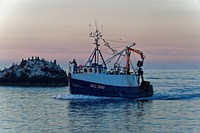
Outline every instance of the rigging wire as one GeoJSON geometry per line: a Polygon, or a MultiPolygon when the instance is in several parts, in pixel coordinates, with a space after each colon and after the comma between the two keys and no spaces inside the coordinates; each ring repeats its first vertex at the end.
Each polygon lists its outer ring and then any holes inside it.
{"type": "MultiPolygon", "coordinates": [[[[112,47],[109,45],[109,42],[130,43],[132,44],[135,45],[135,43],[134,42],[116,41],[116,40],[105,39],[101,37],[101,38],[105,44],[104,44],[104,46],[107,46],[110,50],[112,50],[113,53],[116,53],[118,51],[113,49],[118,49],[118,48],[126,47],[127,45],[125,44],[125,45],[120,45],[120,46],[112,47]],[[110,41],[108,42],[108,41],[110,41]]],[[[107,50],[107,49],[102,49],[102,50],[107,50]]]]}
{"type": "Polygon", "coordinates": [[[110,39],[104,39],[111,42],[126,43],[133,43],[135,42],[131,42],[121,41],[121,38],[119,41],[110,39]]]}

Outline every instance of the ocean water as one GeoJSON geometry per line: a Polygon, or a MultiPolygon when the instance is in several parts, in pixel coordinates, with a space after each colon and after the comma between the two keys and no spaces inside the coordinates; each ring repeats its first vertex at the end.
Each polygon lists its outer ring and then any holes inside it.
{"type": "Polygon", "coordinates": [[[130,133],[134,132],[147,133],[155,132],[162,133],[169,133],[173,132],[178,133],[200,133],[200,70],[145,70],[145,79],[151,81],[154,87],[154,96],[149,98],[142,98],[133,100],[127,99],[85,96],[81,95],[70,95],[67,87],[47,88],[49,87],[8,87],[0,86],[0,133],[38,133],[42,132],[49,133],[78,133],[82,132],[93,133],[111,133],[130,133]]]}

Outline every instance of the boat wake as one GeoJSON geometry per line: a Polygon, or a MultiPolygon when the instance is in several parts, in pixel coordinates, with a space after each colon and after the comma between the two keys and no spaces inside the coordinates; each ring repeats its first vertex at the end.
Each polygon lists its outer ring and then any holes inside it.
{"type": "MultiPolygon", "coordinates": [[[[195,93],[193,94],[184,94],[180,95],[174,94],[156,94],[152,97],[140,98],[134,100],[134,101],[137,100],[149,100],[147,101],[156,100],[182,100],[199,99],[200,97],[200,93],[195,93]]],[[[59,100],[83,100],[81,101],[88,100],[93,100],[91,101],[98,100],[126,100],[122,98],[118,98],[104,97],[93,96],[83,95],[78,95],[66,94],[62,94],[60,95],[56,95],[51,97],[51,98],[59,100]]]]}
{"type": "Polygon", "coordinates": [[[112,100],[116,99],[114,100],[118,99],[118,100],[123,98],[118,98],[104,97],[93,96],[83,95],[79,94],[81,95],[67,94],[63,94],[61,95],[57,95],[52,97],[52,98],[60,100],[112,100]]]}
{"type": "Polygon", "coordinates": [[[200,89],[199,87],[195,87],[193,88],[176,89],[174,88],[168,89],[164,91],[159,90],[161,91],[155,92],[155,93],[152,97],[148,97],[135,99],[127,99],[121,98],[105,97],[91,96],[85,95],[65,94],[61,94],[53,96],[51,98],[59,100],[80,100],[84,101],[91,100],[91,101],[98,100],[113,100],[117,101],[122,100],[124,101],[125,100],[131,101],[144,100],[150,101],[155,100],[191,100],[200,99],[200,89]]]}

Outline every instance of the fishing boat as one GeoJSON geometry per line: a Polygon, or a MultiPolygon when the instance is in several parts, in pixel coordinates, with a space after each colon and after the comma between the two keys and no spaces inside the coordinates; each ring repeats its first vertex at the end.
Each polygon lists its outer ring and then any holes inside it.
{"type": "Polygon", "coordinates": [[[96,26],[95,32],[90,32],[89,36],[95,39],[95,43],[94,41],[95,47],[93,51],[84,65],[78,65],[75,59],[69,62],[69,70],[68,77],[69,77],[68,81],[69,89],[71,94],[78,94],[94,96],[111,97],[116,97],[132,99],[138,98],[149,97],[153,96],[153,87],[149,81],[145,81],[143,77],[143,72],[142,68],[145,57],[142,51],[137,49],[131,48],[136,45],[133,42],[130,46],[125,46],[122,50],[118,52],[109,46],[109,42],[104,39],[102,34],[96,26]],[[100,40],[104,41],[104,45],[111,49],[113,53],[112,56],[105,60],[103,55],[101,51],[101,47],[100,40]],[[134,68],[133,62],[132,62],[131,58],[132,53],[138,54],[141,59],[137,61],[137,68],[134,68]],[[124,62],[120,62],[122,58],[126,58],[124,62]]]}

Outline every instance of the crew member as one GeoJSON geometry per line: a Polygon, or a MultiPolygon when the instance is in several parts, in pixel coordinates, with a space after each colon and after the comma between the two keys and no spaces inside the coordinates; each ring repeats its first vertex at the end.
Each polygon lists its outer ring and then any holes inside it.
{"type": "Polygon", "coordinates": [[[73,66],[73,73],[77,73],[77,63],[75,59],[74,58],[72,62],[73,66]]]}
{"type": "Polygon", "coordinates": [[[138,75],[138,83],[140,83],[140,76],[143,82],[144,80],[143,73],[143,69],[140,67],[139,66],[138,75]]]}
{"type": "Polygon", "coordinates": [[[138,78],[138,83],[140,83],[140,76],[143,82],[144,81],[143,72],[142,65],[143,67],[143,59],[142,61],[138,61],[137,64],[138,68],[139,66],[138,72],[138,76],[137,74],[138,78]]]}

